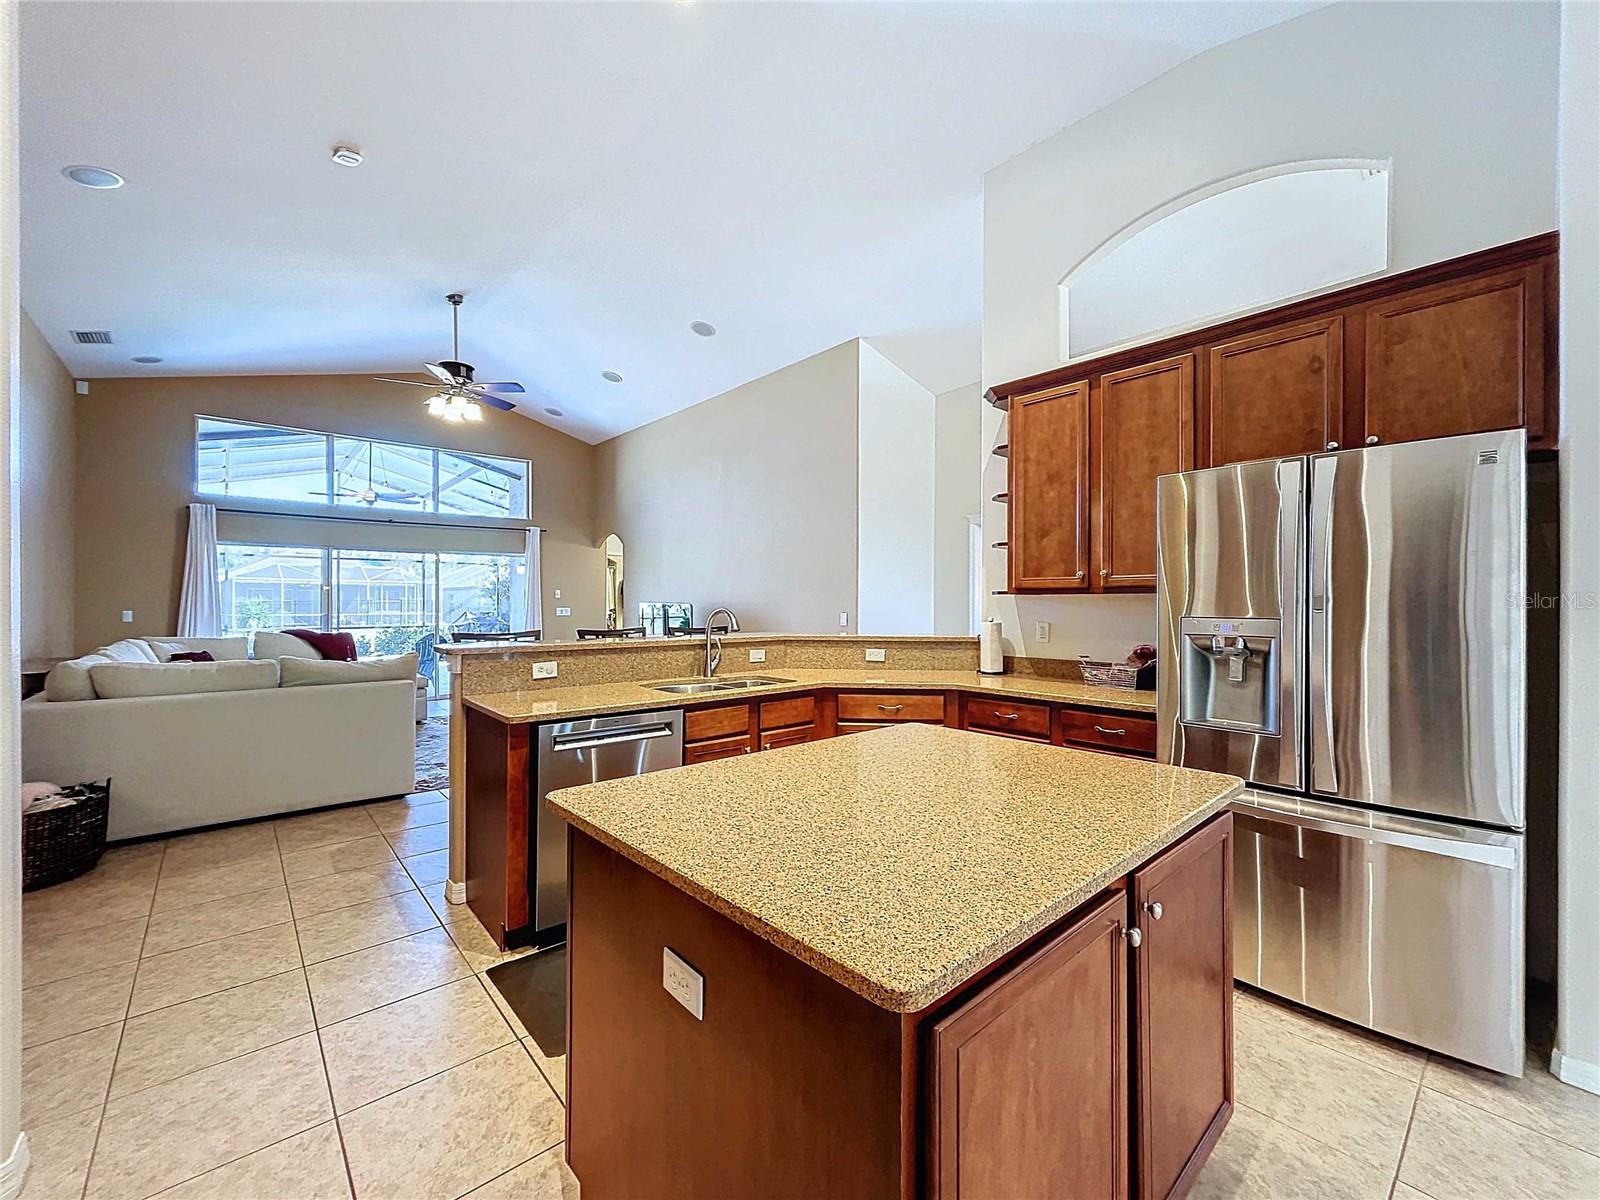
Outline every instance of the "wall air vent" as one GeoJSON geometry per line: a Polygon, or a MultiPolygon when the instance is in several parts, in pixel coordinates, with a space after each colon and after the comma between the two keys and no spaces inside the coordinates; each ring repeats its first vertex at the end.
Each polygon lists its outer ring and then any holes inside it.
{"type": "Polygon", "coordinates": [[[1499,461],[1499,451],[1490,449],[1492,450],[1483,450],[1478,453],[1477,462],[1479,466],[1496,465],[1499,461]]]}
{"type": "Polygon", "coordinates": [[[71,335],[77,344],[84,344],[107,345],[112,344],[113,339],[110,331],[98,330],[70,330],[71,335]]]}

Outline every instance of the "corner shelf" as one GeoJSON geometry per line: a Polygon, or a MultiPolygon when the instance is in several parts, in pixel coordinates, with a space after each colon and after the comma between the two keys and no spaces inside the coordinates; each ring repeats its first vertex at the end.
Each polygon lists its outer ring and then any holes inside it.
{"type": "Polygon", "coordinates": [[[1007,540],[1002,540],[991,543],[991,549],[1001,550],[1010,548],[1007,540]]]}
{"type": "Polygon", "coordinates": [[[1004,458],[1009,458],[1009,443],[1000,443],[992,448],[991,454],[1004,458]]]}
{"type": "Polygon", "coordinates": [[[991,497],[992,501],[998,503],[1004,503],[1008,504],[1010,500],[1009,491],[1003,491],[991,497]]]}

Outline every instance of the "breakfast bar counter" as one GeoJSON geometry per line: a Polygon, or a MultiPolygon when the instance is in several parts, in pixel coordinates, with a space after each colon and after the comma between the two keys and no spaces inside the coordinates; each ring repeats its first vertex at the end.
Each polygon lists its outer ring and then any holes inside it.
{"type": "Polygon", "coordinates": [[[905,725],[756,755],[571,788],[551,794],[550,807],[569,822],[568,1155],[588,1199],[634,1195],[1122,1195],[1136,1169],[1144,1196],[1182,1193],[1231,1112],[1231,799],[1242,785],[1231,777],[929,725],[905,725]]]}

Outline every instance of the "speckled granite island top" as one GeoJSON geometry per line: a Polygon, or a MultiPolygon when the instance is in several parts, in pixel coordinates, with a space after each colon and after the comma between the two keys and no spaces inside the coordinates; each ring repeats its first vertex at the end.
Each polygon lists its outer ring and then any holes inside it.
{"type": "Polygon", "coordinates": [[[549,803],[579,829],[883,1008],[910,1013],[933,1003],[1224,807],[1243,785],[1234,777],[930,726],[908,725],[558,791],[549,803]]]}

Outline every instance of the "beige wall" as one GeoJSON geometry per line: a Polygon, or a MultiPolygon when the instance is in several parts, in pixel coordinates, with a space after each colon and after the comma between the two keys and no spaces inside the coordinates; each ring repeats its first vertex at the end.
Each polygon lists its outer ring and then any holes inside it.
{"type": "Polygon", "coordinates": [[[16,417],[18,434],[20,553],[20,642],[22,656],[70,655],[74,650],[74,522],[74,380],[25,311],[20,318],[20,391],[16,417]]]}
{"type": "Polygon", "coordinates": [[[625,546],[629,618],[640,601],[688,601],[700,618],[720,604],[733,608],[746,630],[797,632],[854,632],[856,593],[856,458],[857,342],[840,345],[600,445],[599,533],[617,532],[625,546]],[[837,624],[840,611],[849,613],[847,627],[837,624]]]}
{"type": "MultiPolygon", "coordinates": [[[[1561,143],[1561,395],[1562,399],[1561,558],[1562,579],[1560,709],[1559,1023],[1554,1068],[1562,1078],[1600,1092],[1600,895],[1595,865],[1600,858],[1600,753],[1594,733],[1600,725],[1600,695],[1594,683],[1600,659],[1600,563],[1594,522],[1600,499],[1600,353],[1594,335],[1600,323],[1600,49],[1600,11],[1592,4],[1563,4],[1561,143]]],[[[1530,885],[1547,889],[1550,881],[1540,878],[1530,885]]]]}
{"type": "Polygon", "coordinates": [[[968,517],[980,511],[980,468],[984,448],[981,443],[981,386],[974,383],[939,394],[935,399],[935,496],[933,562],[934,582],[934,633],[939,634],[965,634],[969,632],[968,517]]]}
{"type": "Polygon", "coordinates": [[[543,568],[545,626],[549,637],[570,638],[579,624],[598,624],[603,613],[604,563],[595,524],[595,448],[514,413],[487,412],[481,426],[450,426],[427,416],[409,389],[378,383],[365,376],[279,376],[95,380],[76,405],[76,649],[81,650],[132,634],[171,632],[176,622],[186,526],[184,506],[193,499],[194,417],[202,414],[527,458],[533,462],[533,519],[545,529],[543,568]],[[555,618],[557,604],[574,609],[570,618],[555,618]],[[119,621],[123,608],[135,611],[131,626],[119,621]]]}

